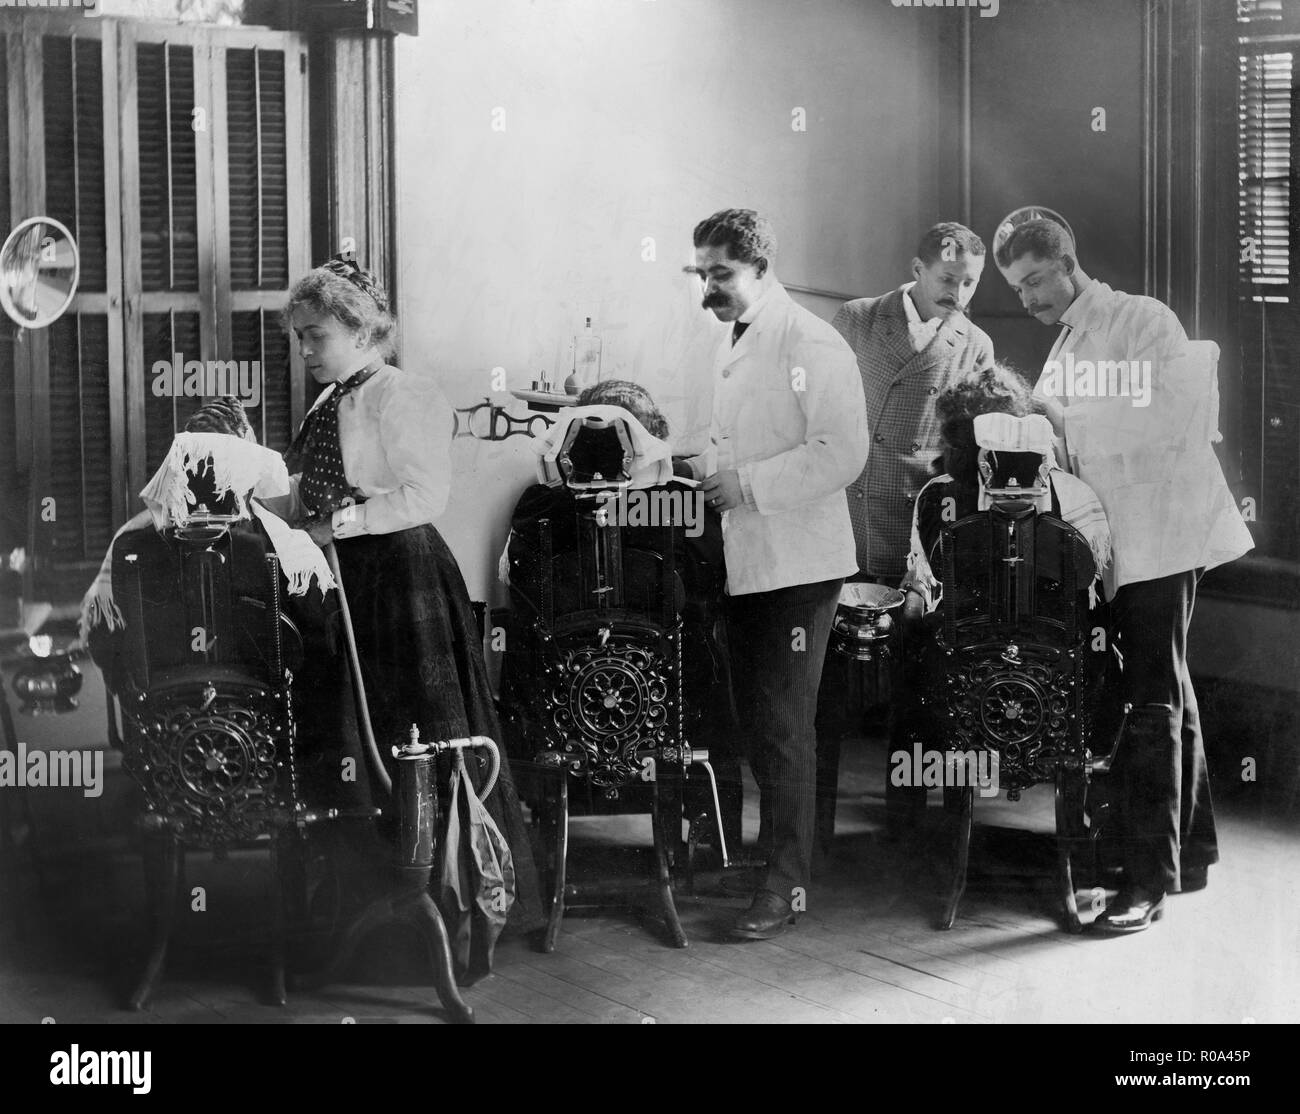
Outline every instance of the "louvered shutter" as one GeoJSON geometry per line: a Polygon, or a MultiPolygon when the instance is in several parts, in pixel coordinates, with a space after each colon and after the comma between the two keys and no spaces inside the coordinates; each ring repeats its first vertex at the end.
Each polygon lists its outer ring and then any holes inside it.
{"type": "Polygon", "coordinates": [[[1291,259],[1296,217],[1292,208],[1293,56],[1291,52],[1242,55],[1239,61],[1239,234],[1242,247],[1239,258],[1241,296],[1257,301],[1286,302],[1294,295],[1295,274],[1291,259]]]}
{"type": "Polygon", "coordinates": [[[141,281],[144,292],[197,292],[199,288],[199,196],[196,162],[196,126],[207,121],[194,115],[196,107],[205,113],[210,110],[196,101],[194,49],[188,45],[142,42],[137,45],[136,76],[138,91],[138,151],[141,281]]]}
{"type": "Polygon", "coordinates": [[[230,249],[231,290],[284,289],[289,282],[286,158],[285,54],[280,50],[232,49],[226,52],[230,249]]]}
{"type": "Polygon", "coordinates": [[[219,31],[141,25],[122,30],[134,47],[135,84],[123,87],[124,113],[133,127],[124,127],[124,180],[139,219],[141,252],[135,273],[128,258],[128,361],[136,360],[129,378],[141,400],[141,416],[132,438],[132,478],[142,484],[161,460],[172,437],[202,398],[153,391],[157,361],[244,362],[258,383],[256,404],[247,408],[259,441],[282,450],[303,408],[303,370],[283,338],[278,319],[291,281],[307,268],[309,231],[306,167],[305,45],[297,35],[246,30],[219,31]],[[130,328],[138,319],[138,356],[130,349],[130,328]]]}
{"type": "Polygon", "coordinates": [[[45,213],[67,225],[77,242],[82,263],[77,298],[71,310],[49,328],[49,478],[39,496],[55,498],[50,556],[56,564],[97,562],[113,534],[114,457],[107,294],[109,265],[107,242],[103,43],[77,35],[44,35],[42,42],[45,178],[45,213]]]}
{"type": "Polygon", "coordinates": [[[1282,19],[1284,14],[1284,5],[1288,0],[1237,0],[1237,16],[1239,21],[1243,23],[1264,23],[1282,19]]]}
{"type": "Polygon", "coordinates": [[[248,412],[260,441],[282,452],[287,447],[302,406],[302,372],[289,348],[279,319],[290,285],[306,268],[306,201],[301,166],[295,166],[287,153],[298,148],[297,129],[301,127],[303,69],[296,51],[260,46],[226,48],[216,65],[224,63],[227,152],[217,178],[220,193],[224,168],[229,255],[229,346],[233,360],[257,365],[261,380],[260,403],[248,412]]]}
{"type": "MultiPolygon", "coordinates": [[[[0,321],[0,493],[0,547],[2,553],[24,543],[26,527],[22,512],[24,501],[20,492],[17,426],[17,406],[13,344],[7,340],[9,325],[7,321],[0,321]]],[[[0,31],[0,150],[6,160],[10,160],[8,33],[0,31]]],[[[0,220],[6,233],[16,222],[12,206],[8,167],[0,175],[0,220]]]]}
{"type": "Polygon", "coordinates": [[[81,285],[67,314],[48,329],[26,332],[19,344],[0,343],[0,485],[4,493],[0,543],[19,546],[28,536],[27,502],[54,499],[55,516],[39,520],[33,542],[41,570],[67,573],[40,590],[81,593],[86,568],[97,565],[116,525],[139,508],[138,493],[201,398],[155,389],[155,362],[257,361],[264,383],[251,417],[263,443],[283,449],[305,405],[303,368],[282,334],[278,318],[291,281],[308,268],[310,231],[307,190],[306,44],[301,35],[23,12],[0,12],[0,144],[8,158],[0,189],[0,216],[7,227],[28,216],[47,214],[69,226],[81,250],[81,285]],[[10,135],[11,116],[26,126],[10,135]]]}
{"type": "Polygon", "coordinates": [[[1243,409],[1243,469],[1258,515],[1252,527],[1259,554],[1286,559],[1300,558],[1300,368],[1294,355],[1300,348],[1300,274],[1296,262],[1300,238],[1300,100],[1299,33],[1296,4],[1239,3],[1238,98],[1238,297],[1243,409]]]}
{"type": "Polygon", "coordinates": [[[173,377],[156,375],[155,365],[216,359],[210,127],[216,126],[208,86],[206,39],[192,28],[124,24],[122,131],[123,201],[125,226],[138,237],[138,251],[128,251],[124,258],[129,396],[130,486],[137,493],[165,457],[173,436],[203,400],[176,393],[173,377]]]}
{"type": "Polygon", "coordinates": [[[57,514],[51,526],[55,535],[50,556],[59,564],[96,562],[102,555],[116,527],[113,516],[113,485],[109,372],[108,318],[102,313],[68,313],[50,326],[50,472],[45,494],[55,497],[57,514]]]}

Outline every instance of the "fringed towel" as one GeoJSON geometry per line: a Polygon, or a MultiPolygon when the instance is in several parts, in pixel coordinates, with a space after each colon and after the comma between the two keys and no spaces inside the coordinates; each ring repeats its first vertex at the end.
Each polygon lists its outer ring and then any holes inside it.
{"type": "MultiPolygon", "coordinates": [[[[241,520],[257,516],[272,543],[292,596],[305,594],[314,578],[323,593],[336,586],[323,553],[304,531],[292,529],[281,519],[249,498],[275,498],[290,492],[289,478],[282,458],[275,451],[231,435],[216,433],[181,433],[176,436],[165,460],[140,494],[147,508],[133,517],[114,536],[113,543],[125,533],[152,524],[159,531],[185,522],[195,501],[189,486],[189,476],[210,468],[217,498],[233,492],[237,495],[241,520]]],[[[113,600],[111,569],[113,546],[111,542],[99,571],[82,601],[80,631],[83,642],[93,626],[106,625],[111,632],[125,623],[113,600]]]]}

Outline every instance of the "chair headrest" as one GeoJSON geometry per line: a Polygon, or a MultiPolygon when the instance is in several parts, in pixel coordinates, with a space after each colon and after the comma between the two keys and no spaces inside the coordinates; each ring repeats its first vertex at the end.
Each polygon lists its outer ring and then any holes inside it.
{"type": "Polygon", "coordinates": [[[976,442],[979,447],[978,462],[981,485],[991,499],[1036,499],[1047,493],[1049,489],[1048,474],[1054,463],[1054,432],[1049,421],[1041,415],[1018,416],[1002,413],[988,413],[976,416],[973,423],[976,442]]]}
{"type": "Polygon", "coordinates": [[[288,476],[282,457],[274,451],[232,435],[215,433],[178,433],[165,460],[141,494],[157,529],[186,525],[195,519],[239,521],[251,518],[250,495],[268,499],[290,492],[288,476]]]}
{"type": "Polygon", "coordinates": [[[635,488],[654,487],[668,482],[673,478],[671,450],[666,442],[650,434],[632,413],[620,407],[593,405],[572,408],[558,418],[555,425],[534,445],[538,456],[538,479],[550,488],[565,484],[572,490],[597,492],[629,487],[635,488]]]}
{"type": "Polygon", "coordinates": [[[187,473],[188,501],[191,505],[185,522],[177,524],[187,526],[199,521],[206,523],[234,523],[244,518],[244,507],[240,494],[233,490],[219,491],[215,477],[215,470],[210,457],[198,460],[196,469],[187,473]]]}
{"type": "Polygon", "coordinates": [[[605,419],[595,416],[587,416],[583,420],[571,423],[557,458],[560,473],[569,490],[590,492],[614,490],[627,487],[630,483],[633,452],[627,421],[621,418],[605,419]]]}

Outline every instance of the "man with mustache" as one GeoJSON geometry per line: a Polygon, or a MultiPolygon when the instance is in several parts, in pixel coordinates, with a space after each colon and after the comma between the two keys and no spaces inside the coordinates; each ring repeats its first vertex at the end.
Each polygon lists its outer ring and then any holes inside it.
{"type": "Polygon", "coordinates": [[[863,576],[896,585],[905,573],[913,503],[917,492],[933,475],[930,465],[942,452],[934,406],[936,397],[969,371],[993,365],[992,340],[963,315],[977,287],[985,264],[985,245],[973,231],[953,221],[934,225],[922,237],[911,265],[914,280],[885,295],[846,302],[832,322],[854,351],[861,376],[872,437],[871,453],[861,474],[849,488],[849,506],[853,520],[859,571],[863,576]]]}
{"type": "Polygon", "coordinates": [[[1124,879],[1117,897],[1093,924],[1094,931],[1113,934],[1142,931],[1163,914],[1165,894],[1204,888],[1209,868],[1219,857],[1199,715],[1186,658],[1187,634],[1199,578],[1206,569],[1235,559],[1254,546],[1213,452],[1218,414],[1215,387],[1207,365],[1190,358],[1186,334],[1173,311],[1157,300],[1119,292],[1083,272],[1070,232],[1052,220],[1036,219],[1019,225],[996,250],[997,267],[1029,313],[1046,326],[1063,326],[1035,390],[1057,432],[1062,463],[1094,489],[1103,506],[1112,535],[1112,559],[1102,575],[1111,610],[1111,634],[1123,659],[1123,700],[1134,705],[1167,705],[1169,716],[1129,732],[1116,759],[1116,822],[1124,858],[1124,879]],[[1064,388],[1061,369],[1068,356],[1075,366],[1122,360],[1147,365],[1151,389],[1145,405],[1124,393],[1079,395],[1064,388]]]}
{"type": "MultiPolygon", "coordinates": [[[[866,465],[847,491],[854,530],[859,578],[897,586],[906,571],[913,506],[917,494],[933,476],[932,463],[941,455],[940,424],[935,415],[935,398],[968,373],[994,364],[992,340],[964,316],[985,267],[985,245],[973,231],[956,222],[940,222],[923,233],[910,267],[914,280],[887,294],[846,302],[832,322],[855,352],[873,441],[866,465]]],[[[819,832],[824,848],[833,833],[838,746],[829,723],[824,722],[819,780],[819,832]]],[[[901,787],[886,779],[887,823],[891,836],[900,837],[915,824],[926,801],[926,789],[901,787]]],[[[826,668],[823,720],[833,719],[829,704],[851,689],[847,663],[836,660],[826,668]]]]}
{"type": "Polygon", "coordinates": [[[768,864],[749,909],[738,917],[731,934],[742,939],[768,939],[781,933],[806,906],[813,843],[816,698],[829,634],[843,578],[855,571],[854,541],[843,489],[862,469],[869,445],[861,384],[850,349],[831,326],[793,302],[772,271],[776,242],[770,223],[751,209],[727,209],[704,220],[694,229],[695,263],[686,269],[704,282],[703,307],[730,325],[715,362],[710,448],[689,462],[710,510],[723,516],[724,554],[727,576],[725,610],[734,693],[752,769],[760,788],[759,854],[768,864]]]}

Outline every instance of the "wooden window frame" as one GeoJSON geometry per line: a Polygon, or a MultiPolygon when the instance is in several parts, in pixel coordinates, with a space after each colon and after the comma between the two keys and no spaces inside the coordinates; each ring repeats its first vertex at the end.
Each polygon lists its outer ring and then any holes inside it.
{"type": "MultiPolygon", "coordinates": [[[[143,349],[144,314],[179,309],[200,313],[200,359],[233,359],[232,313],[280,309],[285,296],[281,290],[231,290],[228,148],[223,121],[227,96],[226,51],[268,48],[284,53],[288,270],[290,283],[311,266],[311,186],[308,163],[311,110],[307,36],[299,32],[83,17],[69,12],[0,11],[8,71],[10,209],[6,231],[24,218],[46,212],[44,41],[47,36],[98,40],[101,52],[106,279],[104,292],[77,292],[67,312],[102,314],[107,324],[112,520],[119,524],[138,509],[137,492],[147,483],[144,404],[149,384],[143,349]],[[144,291],[142,287],[136,46],[148,42],[194,47],[196,100],[207,90],[210,142],[196,142],[199,291],[186,293],[144,291]]],[[[21,330],[14,349],[15,456],[24,490],[13,495],[36,506],[52,469],[49,330],[21,330]]],[[[40,569],[40,583],[58,599],[81,592],[100,562],[93,554],[51,566],[49,540],[37,529],[30,568],[40,569]]],[[[306,375],[301,356],[290,344],[290,426],[295,429],[306,413],[306,375]]]]}

